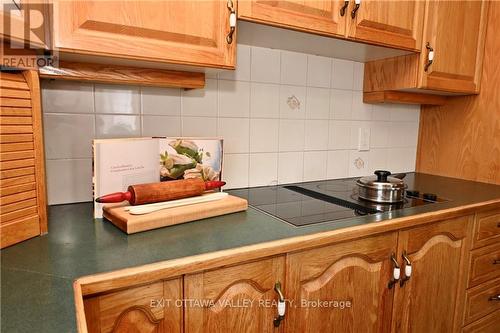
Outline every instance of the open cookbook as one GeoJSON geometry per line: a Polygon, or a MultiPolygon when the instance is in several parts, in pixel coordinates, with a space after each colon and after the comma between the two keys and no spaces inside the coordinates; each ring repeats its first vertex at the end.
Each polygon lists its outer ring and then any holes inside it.
{"type": "MultiPolygon", "coordinates": [[[[222,172],[223,140],[218,138],[194,138],[147,137],[143,138],[109,139],[97,139],[93,141],[93,191],[94,199],[103,195],[115,192],[126,191],[129,185],[181,179],[198,178],[205,180],[221,180],[222,172]]],[[[94,218],[102,218],[102,204],[94,202],[94,218]]]]}

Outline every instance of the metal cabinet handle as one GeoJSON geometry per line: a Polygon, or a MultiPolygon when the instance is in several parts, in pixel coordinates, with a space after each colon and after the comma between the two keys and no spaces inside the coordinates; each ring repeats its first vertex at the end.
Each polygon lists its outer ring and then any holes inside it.
{"type": "Polygon", "coordinates": [[[345,0],[347,1],[344,1],[344,5],[340,8],[340,15],[342,18],[345,14],[347,8],[349,4],[349,0],[345,0]]]}
{"type": "Polygon", "coordinates": [[[278,316],[274,318],[273,322],[274,326],[275,327],[279,327],[281,323],[285,316],[286,304],[284,295],[281,289],[281,284],[278,280],[275,285],[274,290],[277,292],[278,296],[278,307],[277,305],[278,311],[278,316]]]}
{"type": "Polygon", "coordinates": [[[390,258],[393,263],[394,267],[393,268],[393,275],[391,279],[388,284],[388,288],[391,289],[392,289],[395,284],[399,281],[400,277],[400,267],[397,261],[394,253],[392,253],[390,258]]]}
{"type": "Polygon", "coordinates": [[[402,288],[406,282],[410,279],[412,272],[412,267],[411,262],[408,257],[406,251],[403,251],[402,258],[403,258],[405,267],[404,272],[404,276],[402,280],[401,278],[400,285],[402,288]]]}
{"type": "Polygon", "coordinates": [[[361,2],[361,0],[355,0],[355,6],[351,13],[351,16],[353,20],[356,16],[356,13],[358,10],[360,6],[361,2]]]}
{"type": "Polygon", "coordinates": [[[497,295],[496,295],[489,297],[489,299],[487,300],[492,301],[500,301],[500,294],[497,295]]]}
{"type": "Polygon", "coordinates": [[[229,22],[230,31],[226,37],[226,42],[230,45],[233,41],[233,35],[235,31],[236,25],[236,12],[234,8],[233,2],[232,0],[228,0],[227,3],[227,7],[230,11],[229,22]]]}
{"type": "Polygon", "coordinates": [[[493,262],[494,265],[500,265],[500,259],[495,259],[493,262]]]}
{"type": "Polygon", "coordinates": [[[429,42],[427,42],[426,47],[426,48],[428,51],[428,60],[426,64],[425,63],[424,71],[427,72],[429,67],[432,65],[434,57],[434,50],[432,46],[431,46],[429,42]]]}

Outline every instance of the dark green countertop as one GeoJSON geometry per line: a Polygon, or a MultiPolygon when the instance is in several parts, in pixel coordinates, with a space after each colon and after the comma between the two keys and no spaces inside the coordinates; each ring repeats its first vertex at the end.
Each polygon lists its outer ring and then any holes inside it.
{"type": "MultiPolygon", "coordinates": [[[[302,235],[371,223],[388,218],[387,213],[354,218],[297,228],[251,208],[247,211],[130,235],[125,234],[106,221],[92,218],[92,202],[49,207],[49,233],[1,250],[1,332],[76,332],[72,284],[73,280],[82,276],[148,264],[178,258],[302,235]]],[[[422,192],[437,193],[451,201],[397,211],[392,217],[401,217],[482,202],[500,198],[500,186],[422,174],[409,174],[405,179],[410,188],[417,188],[422,192]]]]}

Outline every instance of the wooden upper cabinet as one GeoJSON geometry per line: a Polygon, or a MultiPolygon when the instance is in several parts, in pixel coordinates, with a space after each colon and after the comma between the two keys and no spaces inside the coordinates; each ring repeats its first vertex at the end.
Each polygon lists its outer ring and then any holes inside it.
{"type": "MultiPolygon", "coordinates": [[[[462,217],[400,232],[398,247],[398,261],[404,262],[402,255],[406,254],[410,261],[412,269],[411,277],[402,284],[396,287],[393,312],[393,325],[392,332],[396,333],[413,332],[457,332],[461,326],[461,321],[463,310],[464,295],[463,291],[466,281],[465,269],[467,264],[466,254],[469,250],[469,241],[466,237],[471,231],[470,217],[462,217]]],[[[401,278],[404,279],[405,266],[402,265],[401,278]]]]}
{"type": "Polygon", "coordinates": [[[420,58],[421,67],[419,84],[420,88],[461,92],[478,92],[481,76],[488,7],[488,0],[471,0],[469,1],[428,1],[426,11],[425,26],[423,39],[422,54],[420,58]],[[434,58],[432,64],[425,71],[425,66],[428,61],[428,51],[425,46],[428,42],[434,51],[434,58]]]}
{"type": "Polygon", "coordinates": [[[62,52],[95,55],[120,58],[195,65],[207,67],[235,68],[236,31],[232,43],[228,43],[226,38],[230,31],[230,12],[227,1],[100,1],[70,1],[56,0],[54,4],[53,42],[55,48],[62,52]]]}
{"type": "Polygon", "coordinates": [[[280,332],[282,325],[278,330],[273,326],[273,321],[277,314],[276,302],[278,301],[278,294],[274,289],[277,282],[284,286],[284,278],[285,260],[282,256],[199,273],[186,275],[184,279],[185,299],[205,302],[201,304],[186,302],[184,312],[185,324],[184,333],[203,332],[242,332],[251,333],[280,332]]]}
{"type": "Polygon", "coordinates": [[[182,306],[175,302],[182,299],[182,277],[168,280],[156,282],[146,285],[86,298],[84,300],[84,309],[88,333],[134,332],[153,333],[181,333],[183,324],[182,306]]]}
{"type": "Polygon", "coordinates": [[[238,18],[251,21],[308,32],[332,36],[337,36],[344,37],[346,30],[346,18],[348,11],[347,7],[343,18],[340,14],[340,10],[345,2],[337,0],[325,1],[296,0],[282,1],[256,0],[243,0],[238,2],[238,18]]]}
{"type": "Polygon", "coordinates": [[[351,38],[372,43],[413,50],[420,50],[422,32],[424,8],[425,3],[422,1],[395,1],[363,0],[359,1],[359,6],[356,10],[356,4],[354,0],[351,0],[347,17],[348,23],[348,37],[351,38]],[[355,17],[353,20],[351,12],[355,10],[355,17]]]}
{"type": "Polygon", "coordinates": [[[386,332],[390,330],[393,289],[387,287],[392,275],[391,254],[396,254],[397,232],[300,252],[289,255],[287,266],[287,282],[285,295],[292,305],[287,311],[285,322],[287,332],[362,332],[386,332]],[[318,306],[318,301],[325,302],[322,306],[318,306]]]}

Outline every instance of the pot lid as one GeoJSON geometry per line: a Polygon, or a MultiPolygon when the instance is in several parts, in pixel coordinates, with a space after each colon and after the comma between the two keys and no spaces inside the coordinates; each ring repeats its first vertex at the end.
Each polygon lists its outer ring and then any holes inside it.
{"type": "Polygon", "coordinates": [[[357,180],[357,184],[361,186],[376,189],[384,189],[389,190],[398,189],[402,189],[407,188],[403,180],[395,177],[390,177],[391,172],[383,170],[376,170],[372,176],[363,177],[357,180]]]}

